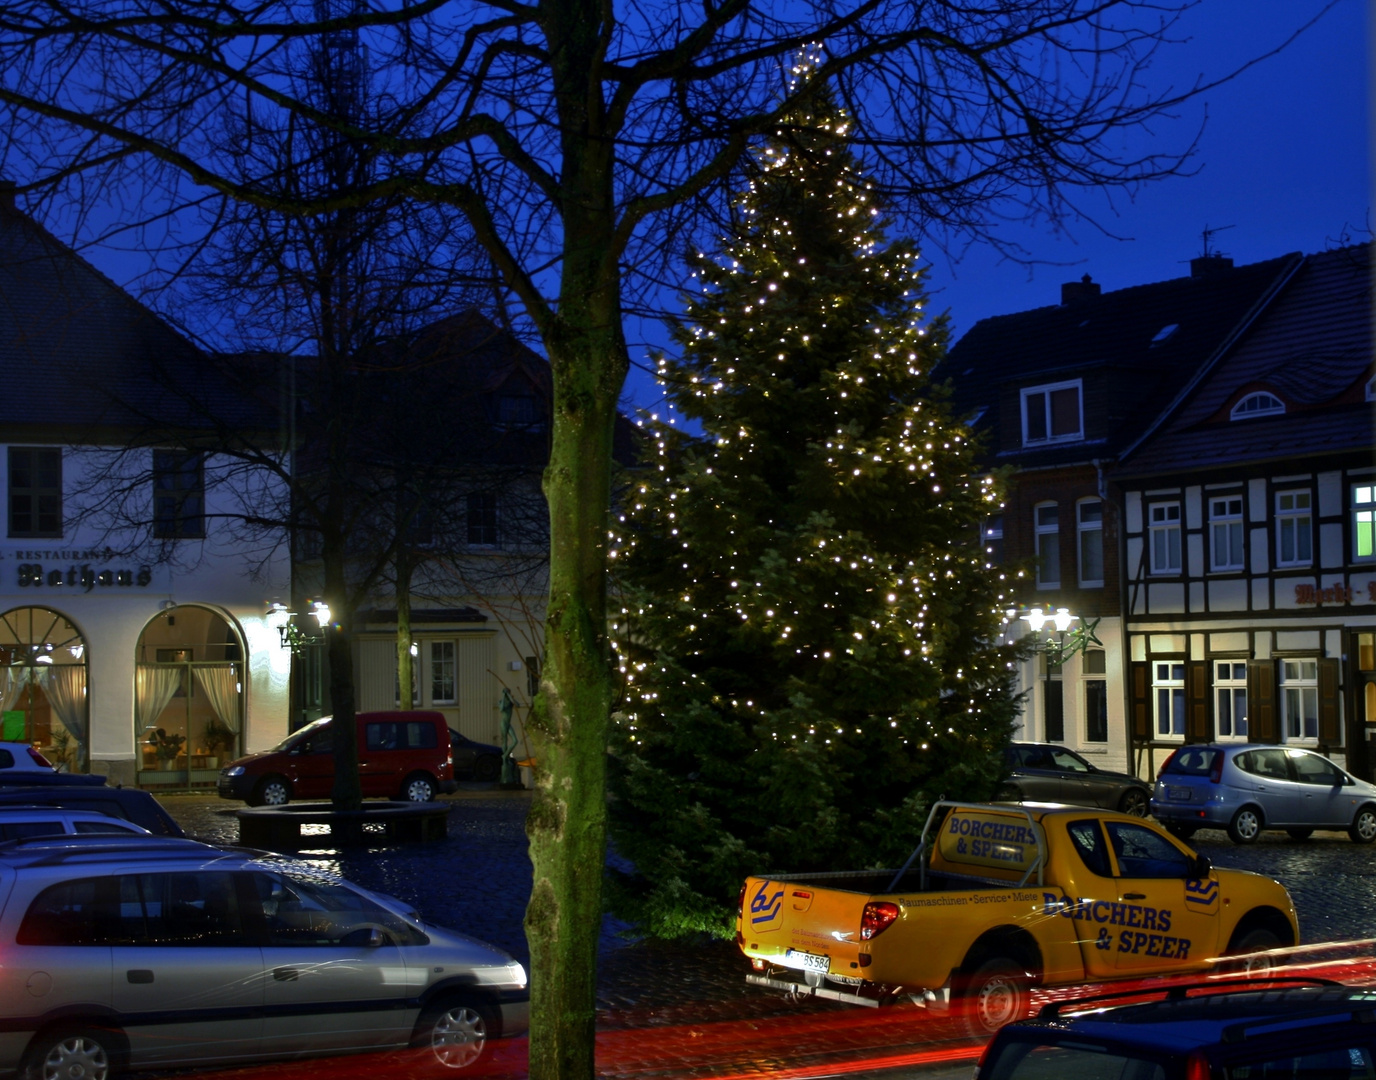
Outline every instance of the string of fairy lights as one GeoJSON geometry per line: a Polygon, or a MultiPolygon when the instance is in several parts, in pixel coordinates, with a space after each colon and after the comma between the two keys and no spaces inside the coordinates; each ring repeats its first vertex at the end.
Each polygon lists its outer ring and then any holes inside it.
{"type": "MultiPolygon", "coordinates": [[[[972,718],[998,690],[1012,661],[994,643],[1020,573],[995,566],[969,537],[1003,506],[993,477],[981,475],[967,434],[936,397],[918,397],[942,340],[927,333],[918,253],[902,241],[885,247],[881,209],[845,146],[848,121],[841,109],[819,117],[804,109],[757,154],[758,174],[739,196],[740,229],[715,258],[699,252],[691,278],[697,291],[677,332],[683,355],[656,357],[658,379],[679,413],[700,423],[701,440],[654,418],[641,421],[653,443],[653,465],[636,481],[609,534],[609,559],[637,565],[665,588],[630,590],[613,646],[625,688],[619,722],[634,743],[669,689],[705,697],[779,742],[816,741],[825,746],[864,729],[852,723],[789,722],[783,690],[726,696],[693,672],[691,659],[728,641],[764,646],[801,682],[880,655],[903,663],[946,696],[958,688],[972,718]],[[917,500],[937,524],[908,551],[897,550],[899,538],[841,526],[825,507],[893,506],[898,499],[917,500]],[[776,520],[760,470],[790,468],[817,509],[803,521],[776,520]],[[782,407],[814,412],[797,423],[812,441],[782,446],[776,429],[763,438],[750,418],[762,416],[777,428],[782,407]],[[686,663],[644,655],[643,644],[673,636],[686,663]],[[814,436],[806,421],[827,414],[829,435],[814,436]],[[981,645],[952,647],[974,625],[981,645]]],[[[926,750],[940,737],[959,734],[950,717],[869,716],[926,750]]],[[[795,91],[820,59],[813,53],[794,67],[795,91]]]]}

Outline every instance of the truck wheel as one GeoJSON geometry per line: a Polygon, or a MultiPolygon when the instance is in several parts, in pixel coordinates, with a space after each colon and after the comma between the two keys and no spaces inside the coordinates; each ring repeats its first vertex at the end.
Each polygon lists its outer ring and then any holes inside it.
{"type": "Polygon", "coordinates": [[[963,980],[961,1018],[966,1034],[973,1039],[985,1040],[1006,1024],[1024,1018],[1029,1012],[1030,995],[1027,976],[1023,968],[1007,958],[998,957],[986,961],[963,980]]]}
{"type": "Polygon", "coordinates": [[[1229,838],[1236,844],[1243,845],[1254,843],[1258,838],[1263,826],[1263,821],[1259,810],[1252,806],[1244,806],[1235,813],[1228,827],[1229,838]]]}
{"type": "Polygon", "coordinates": [[[1229,970],[1255,976],[1271,974],[1276,965],[1275,960],[1268,951],[1280,947],[1283,943],[1272,931],[1261,928],[1250,930],[1228,951],[1228,955],[1244,958],[1229,965],[1229,970]]]}

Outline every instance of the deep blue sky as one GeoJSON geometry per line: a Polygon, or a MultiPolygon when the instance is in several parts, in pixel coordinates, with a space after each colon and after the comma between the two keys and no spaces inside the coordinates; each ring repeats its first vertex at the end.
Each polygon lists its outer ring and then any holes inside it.
{"type": "MultiPolygon", "coordinates": [[[[1369,238],[1372,225],[1372,90],[1368,74],[1373,50],[1366,0],[1342,0],[1291,46],[1183,109],[1178,120],[1155,125],[1156,137],[1165,149],[1182,149],[1205,123],[1190,175],[1160,181],[1135,194],[1085,198],[1082,203],[1117,240],[1084,223],[1069,225],[1069,235],[1057,235],[1050,227],[1005,227],[1004,232],[1045,264],[1031,267],[1002,262],[987,248],[970,248],[955,265],[932,243],[923,246],[931,265],[929,312],[949,311],[955,339],[982,318],[1059,303],[1060,284],[1089,273],[1106,291],[1188,275],[1188,260],[1202,252],[1202,229],[1232,226],[1216,235],[1212,246],[1242,265],[1294,251],[1312,253],[1337,244],[1345,233],[1355,241],[1369,238]]],[[[1324,0],[1204,0],[1183,19],[1178,34],[1191,40],[1164,48],[1151,74],[1153,87],[1188,87],[1200,77],[1211,81],[1272,50],[1325,6],[1324,0]]],[[[637,405],[654,408],[658,395],[651,379],[634,368],[626,390],[637,405]]]]}

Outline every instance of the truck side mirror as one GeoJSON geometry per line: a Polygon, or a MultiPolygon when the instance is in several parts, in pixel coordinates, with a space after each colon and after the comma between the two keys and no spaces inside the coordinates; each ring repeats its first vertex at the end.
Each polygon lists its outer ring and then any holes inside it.
{"type": "Polygon", "coordinates": [[[1189,862],[1185,876],[1188,879],[1204,879],[1210,874],[1212,867],[1210,860],[1205,856],[1196,854],[1189,862]]]}

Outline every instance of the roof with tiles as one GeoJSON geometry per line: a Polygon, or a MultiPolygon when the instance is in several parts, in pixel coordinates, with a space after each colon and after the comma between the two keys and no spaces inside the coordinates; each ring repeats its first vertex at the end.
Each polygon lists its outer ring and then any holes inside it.
{"type": "Polygon", "coordinates": [[[985,319],[973,326],[953,347],[934,375],[950,380],[957,412],[982,413],[980,427],[998,425],[1002,391],[1100,372],[1132,392],[1117,395],[1110,422],[1096,435],[1087,417],[1085,441],[1006,451],[999,458],[1024,466],[1047,465],[1114,456],[1144,432],[1179,391],[1258,311],[1300,261],[1300,255],[1290,255],[1235,268],[1226,260],[1202,259],[1198,271],[1190,276],[1093,295],[1098,289],[1088,282],[1067,287],[1066,292],[1079,296],[1059,305],[985,319]]]}
{"type": "Polygon", "coordinates": [[[219,377],[205,356],[176,331],[13,205],[12,192],[0,189],[0,368],[4,373],[6,391],[0,410],[0,422],[11,434],[74,438],[80,430],[135,430],[206,425],[211,414],[239,423],[263,421],[263,410],[251,406],[219,377]]]}
{"type": "Polygon", "coordinates": [[[1196,468],[1202,463],[1218,466],[1359,449],[1371,452],[1376,443],[1376,405],[1368,399],[1368,385],[1376,371],[1372,330],[1373,308],[1371,245],[1363,244],[1311,255],[1248,335],[1213,368],[1189,397],[1138,446],[1129,448],[1119,471],[1124,477],[1196,468]],[[1286,411],[1232,416],[1237,404],[1259,392],[1274,395],[1286,411]]]}

